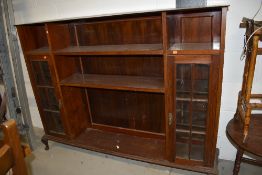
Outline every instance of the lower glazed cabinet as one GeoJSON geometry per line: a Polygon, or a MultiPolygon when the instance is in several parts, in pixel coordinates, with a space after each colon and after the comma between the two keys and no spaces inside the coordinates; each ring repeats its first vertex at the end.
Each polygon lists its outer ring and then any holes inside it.
{"type": "Polygon", "coordinates": [[[42,141],[49,150],[48,140],[54,141],[82,148],[132,159],[173,167],[211,174],[216,174],[217,157],[218,153],[216,146],[222,81],[226,6],[216,6],[212,7],[146,12],[135,14],[126,14],[114,16],[18,25],[17,28],[38,107],[45,131],[42,141]]]}

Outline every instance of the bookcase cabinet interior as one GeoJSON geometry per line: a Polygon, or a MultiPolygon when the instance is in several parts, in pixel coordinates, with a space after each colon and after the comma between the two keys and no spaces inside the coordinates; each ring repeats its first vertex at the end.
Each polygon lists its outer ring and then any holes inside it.
{"type": "Polygon", "coordinates": [[[30,78],[45,131],[43,142],[47,145],[47,139],[91,150],[158,164],[212,174],[216,174],[216,148],[222,77],[225,27],[225,19],[227,7],[223,6],[189,9],[179,9],[92,18],[19,25],[17,27],[30,78]]]}

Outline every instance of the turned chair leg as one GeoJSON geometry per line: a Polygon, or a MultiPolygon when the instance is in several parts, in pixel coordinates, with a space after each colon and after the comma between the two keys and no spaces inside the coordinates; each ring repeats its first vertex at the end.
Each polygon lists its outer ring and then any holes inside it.
{"type": "Polygon", "coordinates": [[[239,148],[237,152],[235,162],[233,171],[233,175],[238,175],[240,168],[240,166],[242,158],[244,151],[243,150],[239,148]]]}

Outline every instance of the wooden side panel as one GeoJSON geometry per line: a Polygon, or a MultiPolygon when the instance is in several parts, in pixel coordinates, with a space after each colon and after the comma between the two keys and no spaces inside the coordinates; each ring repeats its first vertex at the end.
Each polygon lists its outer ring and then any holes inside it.
{"type": "Polygon", "coordinates": [[[47,36],[44,24],[34,24],[36,25],[31,25],[17,26],[19,36],[21,43],[21,45],[25,53],[26,52],[31,50],[38,49],[44,47],[48,47],[48,43],[47,36]]]}
{"type": "Polygon", "coordinates": [[[194,43],[211,42],[212,40],[212,17],[210,16],[205,16],[201,17],[181,17],[181,32],[182,30],[181,37],[181,42],[184,43],[194,43]],[[193,26],[193,30],[192,28],[193,26]]]}
{"type": "Polygon", "coordinates": [[[118,45],[125,44],[153,44],[162,42],[161,31],[161,20],[160,16],[156,17],[148,17],[146,18],[140,17],[129,20],[124,20],[126,19],[120,20],[110,21],[83,23],[75,24],[76,32],[79,39],[79,46],[88,45],[109,45],[120,44],[118,45]]]}
{"type": "Polygon", "coordinates": [[[222,73],[223,68],[223,64],[224,60],[223,56],[213,56],[212,59],[212,66],[210,78],[210,83],[209,88],[212,88],[211,95],[209,98],[209,117],[207,121],[207,131],[206,144],[205,161],[205,165],[208,166],[214,166],[214,162],[216,150],[217,137],[219,120],[220,107],[221,95],[222,81],[223,71],[222,73]]]}
{"type": "Polygon", "coordinates": [[[90,117],[88,111],[89,109],[87,104],[87,100],[85,94],[85,90],[81,88],[69,87],[61,87],[62,93],[62,100],[63,100],[61,105],[64,109],[67,115],[67,120],[70,124],[69,131],[69,133],[68,133],[71,138],[75,138],[77,136],[86,129],[87,126],[90,125],[90,121],[88,121],[90,117]]]}
{"type": "Polygon", "coordinates": [[[59,80],[60,81],[66,78],[75,73],[81,73],[80,58],[76,56],[76,57],[58,56],[57,57],[56,55],[55,60],[57,67],[57,72],[59,80]]]}
{"type": "Polygon", "coordinates": [[[221,32],[220,28],[221,20],[221,11],[219,10],[215,10],[213,11],[197,11],[189,13],[177,13],[172,14],[172,13],[168,14],[167,18],[168,22],[168,27],[169,43],[173,44],[176,43],[205,43],[220,42],[220,36],[221,32]]]}
{"type": "Polygon", "coordinates": [[[52,51],[56,51],[55,50],[64,48],[69,46],[71,42],[70,34],[70,30],[69,25],[65,23],[66,24],[60,23],[47,23],[48,36],[49,36],[50,43],[50,47],[52,51]]]}
{"type": "Polygon", "coordinates": [[[118,75],[122,75],[143,76],[150,76],[163,77],[163,57],[161,56],[86,56],[82,58],[84,74],[99,74],[118,75]]]}

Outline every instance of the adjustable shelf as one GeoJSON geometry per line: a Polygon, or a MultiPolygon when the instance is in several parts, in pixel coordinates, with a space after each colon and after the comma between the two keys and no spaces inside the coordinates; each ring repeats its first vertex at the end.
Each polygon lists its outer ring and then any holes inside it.
{"type": "Polygon", "coordinates": [[[176,132],[186,133],[190,134],[189,133],[202,135],[206,135],[206,132],[205,131],[201,131],[191,130],[191,133],[190,130],[186,129],[178,129],[177,127],[176,132]]]}
{"type": "Polygon", "coordinates": [[[218,54],[221,52],[220,49],[220,43],[218,42],[210,42],[208,43],[176,43],[171,45],[168,52],[170,54],[205,54],[218,54]]]}
{"type": "Polygon", "coordinates": [[[191,102],[189,101],[196,102],[208,102],[208,99],[207,98],[203,98],[199,97],[197,98],[183,97],[176,97],[176,100],[179,101],[186,101],[191,102]]]}
{"type": "Polygon", "coordinates": [[[54,89],[54,86],[48,85],[36,85],[36,87],[41,88],[45,88],[54,89]]]}
{"type": "Polygon", "coordinates": [[[31,50],[26,52],[26,55],[46,55],[50,54],[50,50],[49,47],[42,47],[37,49],[31,50]]]}
{"type": "Polygon", "coordinates": [[[56,113],[60,113],[60,111],[49,109],[45,109],[44,107],[43,111],[48,112],[56,113]]]}
{"type": "Polygon", "coordinates": [[[127,54],[134,55],[161,55],[163,54],[162,45],[160,44],[127,44],[123,45],[105,45],[85,46],[72,46],[59,50],[55,52],[55,55],[129,55],[127,54]]]}
{"type": "Polygon", "coordinates": [[[63,86],[86,87],[91,88],[109,89],[116,90],[141,91],[142,92],[147,92],[164,93],[164,85],[163,78],[157,77],[135,76],[114,75],[110,75],[88,74],[79,74],[77,73],[63,80],[59,83],[63,86]]]}

